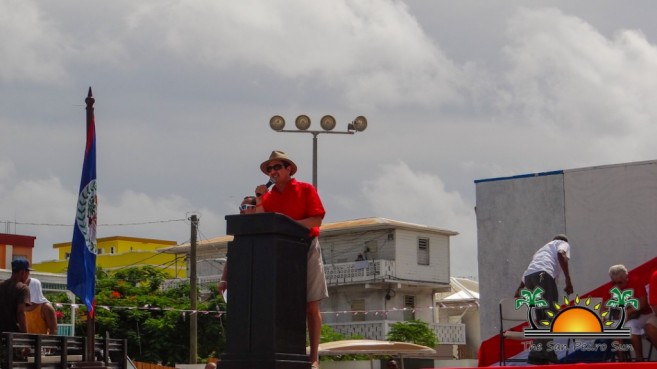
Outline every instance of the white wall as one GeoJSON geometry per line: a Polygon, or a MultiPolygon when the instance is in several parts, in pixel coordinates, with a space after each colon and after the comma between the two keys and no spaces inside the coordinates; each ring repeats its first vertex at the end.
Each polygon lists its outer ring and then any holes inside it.
{"type": "MultiPolygon", "coordinates": [[[[568,170],[540,176],[518,177],[488,181],[477,181],[476,188],[477,201],[478,255],[479,264],[482,340],[498,333],[498,300],[504,297],[512,296],[534,252],[558,233],[567,233],[571,246],[571,276],[576,294],[583,294],[608,281],[607,270],[611,264],[623,263],[631,269],[657,256],[657,162],[653,161],[568,170]]],[[[559,280],[560,291],[564,287],[563,276],[559,280]]]]}
{"type": "Polygon", "coordinates": [[[430,233],[425,233],[414,231],[398,230],[395,232],[396,244],[396,276],[399,278],[414,281],[426,281],[436,283],[445,283],[449,284],[450,271],[449,266],[449,237],[430,233]],[[418,237],[429,238],[430,254],[430,261],[429,265],[418,265],[418,237]]]}

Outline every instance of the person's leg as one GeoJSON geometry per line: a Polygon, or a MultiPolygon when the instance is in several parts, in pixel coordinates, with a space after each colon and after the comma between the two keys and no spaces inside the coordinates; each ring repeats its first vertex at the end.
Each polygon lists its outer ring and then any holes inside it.
{"type": "MultiPolygon", "coordinates": [[[[555,302],[558,300],[558,292],[555,280],[546,271],[529,275],[525,277],[526,288],[532,291],[539,287],[543,289],[542,297],[548,304],[548,309],[536,309],[535,321],[539,322],[548,319],[548,317],[545,311],[553,307],[555,302]]],[[[541,346],[541,350],[533,350],[529,353],[528,362],[531,364],[540,364],[553,363],[557,361],[556,353],[553,351],[547,351],[548,345],[553,341],[549,339],[535,339],[534,344],[541,346]]]]}
{"type": "Polygon", "coordinates": [[[651,344],[655,347],[657,348],[657,316],[653,315],[647,322],[645,326],[644,327],[645,332],[649,339],[651,344]]]}
{"type": "Polygon", "coordinates": [[[643,361],[643,346],[642,337],[644,333],[644,327],[651,316],[651,314],[642,314],[638,318],[630,320],[624,324],[624,328],[625,327],[630,329],[631,336],[630,340],[632,345],[635,356],[635,361],[643,361]]]}
{"type": "Polygon", "coordinates": [[[319,305],[319,301],[312,301],[307,303],[307,320],[308,330],[310,345],[310,360],[312,364],[318,362],[318,347],[320,339],[321,331],[321,325],[322,323],[320,310],[319,305]]]}

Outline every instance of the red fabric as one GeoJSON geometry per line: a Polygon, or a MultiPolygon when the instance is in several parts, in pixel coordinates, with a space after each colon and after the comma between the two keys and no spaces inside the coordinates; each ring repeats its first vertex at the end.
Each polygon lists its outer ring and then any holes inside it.
{"type": "Polygon", "coordinates": [[[295,220],[300,220],[317,216],[324,217],[325,211],[316,189],[311,184],[297,181],[296,179],[291,179],[285,187],[284,191],[280,192],[275,185],[272,190],[263,195],[262,203],[263,209],[267,212],[275,212],[284,214],[295,220]]]}
{"type": "MultiPolygon", "coordinates": [[[[566,364],[543,365],[539,368],[554,369],[615,369],[620,368],[643,369],[657,369],[657,362],[635,362],[629,363],[588,363],[566,364]]],[[[531,365],[526,366],[513,366],[514,369],[523,368],[537,368],[537,366],[531,365]]],[[[451,369],[460,369],[456,367],[451,367],[451,369]]],[[[422,368],[425,369],[432,369],[430,368],[422,368]]],[[[446,369],[444,366],[442,369],[446,369]]]]}
{"type": "MultiPolygon", "coordinates": [[[[633,289],[633,298],[639,299],[647,295],[645,287],[648,283],[649,279],[649,275],[638,276],[633,273],[629,273],[628,283],[624,290],[629,289],[633,289]]],[[[652,312],[651,308],[646,304],[640,311],[641,314],[649,314],[652,312]]]]}
{"type": "Polygon", "coordinates": [[[657,268],[653,273],[650,279],[649,286],[649,305],[657,305],[657,268]]]}
{"type": "Polygon", "coordinates": [[[320,233],[320,228],[318,227],[311,227],[309,233],[309,237],[314,238],[319,237],[320,233]]]}

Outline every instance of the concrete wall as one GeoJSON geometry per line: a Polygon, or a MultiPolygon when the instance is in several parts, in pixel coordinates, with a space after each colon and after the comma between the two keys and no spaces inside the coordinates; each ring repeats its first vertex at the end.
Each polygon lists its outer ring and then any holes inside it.
{"type": "MultiPolygon", "coordinates": [[[[522,176],[489,180],[476,181],[478,242],[482,340],[499,333],[498,300],[504,297],[512,296],[534,252],[558,233],[567,233],[571,246],[571,276],[576,294],[583,294],[608,281],[607,270],[611,264],[623,263],[631,269],[657,256],[657,161],[651,161],[560,171],[533,176],[522,176]]],[[[564,287],[562,275],[559,281],[559,290],[564,287]]]]}

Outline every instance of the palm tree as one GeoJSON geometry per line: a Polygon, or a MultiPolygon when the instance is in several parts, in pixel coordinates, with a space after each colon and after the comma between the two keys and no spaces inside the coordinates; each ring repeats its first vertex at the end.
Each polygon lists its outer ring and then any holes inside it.
{"type": "Polygon", "coordinates": [[[618,325],[616,326],[616,330],[622,327],[624,323],[626,314],[625,310],[625,306],[629,304],[633,306],[636,309],[638,309],[639,304],[637,299],[631,298],[633,295],[633,289],[621,291],[616,287],[610,290],[611,295],[612,293],[613,298],[609,300],[606,304],[607,307],[614,308],[620,308],[621,314],[618,325]]]}
{"type": "Polygon", "coordinates": [[[538,329],[532,317],[533,310],[536,308],[547,307],[548,303],[541,298],[544,291],[541,287],[538,287],[532,291],[524,289],[523,288],[520,292],[521,299],[516,299],[515,304],[515,308],[518,309],[522,306],[526,304],[529,308],[527,313],[528,317],[527,319],[531,326],[534,330],[538,329]]]}

